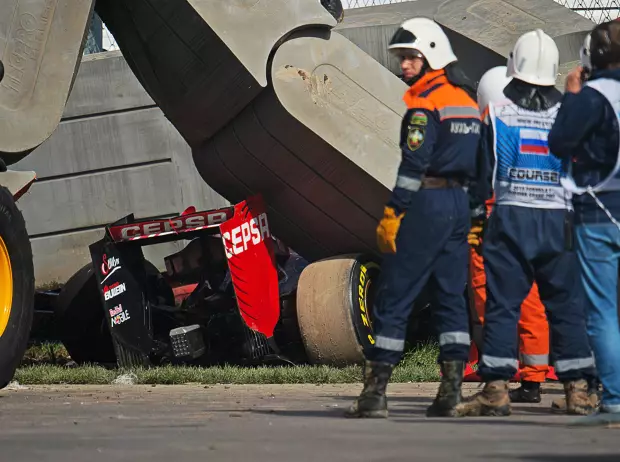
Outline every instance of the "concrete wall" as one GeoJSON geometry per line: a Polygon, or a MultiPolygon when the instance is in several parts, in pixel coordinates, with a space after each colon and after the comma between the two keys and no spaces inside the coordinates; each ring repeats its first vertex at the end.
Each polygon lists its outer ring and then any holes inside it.
{"type": "MultiPolygon", "coordinates": [[[[101,238],[105,225],[133,212],[137,218],[172,216],[193,205],[200,209],[220,207],[228,203],[204,183],[196,171],[189,147],[142,88],[118,51],[84,57],[60,126],[48,140],[30,155],[11,167],[16,170],[35,170],[39,179],[19,203],[25,218],[33,249],[37,285],[64,282],[90,259],[88,245],[101,238]]],[[[162,269],[164,256],[181,248],[183,243],[145,247],[145,256],[162,269]]]]}

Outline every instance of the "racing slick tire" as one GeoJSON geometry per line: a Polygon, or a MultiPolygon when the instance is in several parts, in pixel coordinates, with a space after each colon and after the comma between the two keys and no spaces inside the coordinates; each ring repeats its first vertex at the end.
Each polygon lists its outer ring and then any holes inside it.
{"type": "Polygon", "coordinates": [[[13,378],[16,370],[24,355],[29,338],[33,320],[35,286],[32,250],[24,219],[17,207],[11,193],[5,187],[0,187],[0,388],[6,387],[13,378]]]}
{"type": "Polygon", "coordinates": [[[377,286],[380,268],[374,259],[361,255],[352,255],[326,259],[311,264],[301,273],[297,291],[297,314],[300,332],[309,361],[314,364],[341,366],[361,363],[364,359],[363,351],[374,343],[371,317],[375,291],[377,286]]]}
{"type": "MultiPolygon", "coordinates": [[[[54,313],[55,322],[57,333],[72,359],[78,364],[93,363],[115,365],[117,361],[111,335],[106,319],[92,262],[87,264],[75,273],[66,283],[59,294],[54,313]]],[[[157,283],[157,291],[166,301],[174,306],[174,295],[171,288],[165,284],[157,283]]],[[[157,268],[151,263],[145,260],[145,269],[149,277],[157,277],[159,282],[162,277],[157,268]]]]}

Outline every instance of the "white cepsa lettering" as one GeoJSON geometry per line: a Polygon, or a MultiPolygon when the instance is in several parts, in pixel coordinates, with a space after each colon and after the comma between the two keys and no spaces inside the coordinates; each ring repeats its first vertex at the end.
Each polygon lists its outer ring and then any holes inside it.
{"type": "Polygon", "coordinates": [[[206,226],[212,226],[226,221],[227,216],[225,212],[217,212],[204,215],[185,217],[179,217],[163,221],[148,223],[144,223],[121,228],[121,235],[122,239],[126,239],[137,236],[157,234],[177,230],[177,231],[206,226]]]}
{"type": "Polygon", "coordinates": [[[230,258],[234,255],[239,255],[248,249],[252,245],[256,245],[263,241],[267,237],[271,237],[268,225],[267,214],[263,213],[257,217],[235,228],[230,232],[224,232],[222,236],[224,243],[227,258],[230,258]],[[233,244],[229,247],[226,245],[229,241],[233,244]]]}

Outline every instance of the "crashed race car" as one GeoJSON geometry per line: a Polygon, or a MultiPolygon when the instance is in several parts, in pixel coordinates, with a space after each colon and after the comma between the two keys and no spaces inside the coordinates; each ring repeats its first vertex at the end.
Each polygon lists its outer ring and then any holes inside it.
{"type": "Polygon", "coordinates": [[[222,364],[295,364],[304,363],[338,365],[358,363],[363,359],[362,349],[373,342],[371,309],[380,268],[373,256],[349,255],[309,263],[271,234],[266,208],[261,196],[255,196],[228,208],[199,212],[191,207],[176,218],[140,221],[130,215],[106,227],[104,237],[90,246],[92,261],[73,276],[58,295],[55,314],[60,338],[76,363],[105,363],[126,367],[171,364],[188,364],[202,366],[222,364]],[[144,258],[142,247],[178,240],[189,241],[181,251],[164,258],[166,271],[162,273],[144,258]]]}

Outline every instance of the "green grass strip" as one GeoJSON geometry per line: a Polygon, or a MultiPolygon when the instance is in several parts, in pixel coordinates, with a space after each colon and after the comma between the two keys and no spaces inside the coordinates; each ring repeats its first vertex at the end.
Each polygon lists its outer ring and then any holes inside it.
{"type": "MultiPolygon", "coordinates": [[[[125,370],[110,370],[96,366],[84,366],[72,368],[48,364],[35,364],[22,367],[16,372],[15,380],[23,385],[66,384],[85,385],[89,384],[98,385],[116,383],[153,384],[169,385],[195,383],[200,384],[314,384],[357,383],[361,381],[361,368],[353,366],[342,368],[323,366],[281,366],[241,367],[231,366],[202,368],[171,366],[125,370]]],[[[438,351],[436,345],[426,345],[406,353],[403,359],[394,372],[392,382],[426,382],[439,380],[439,372],[436,360],[438,351]]]]}

